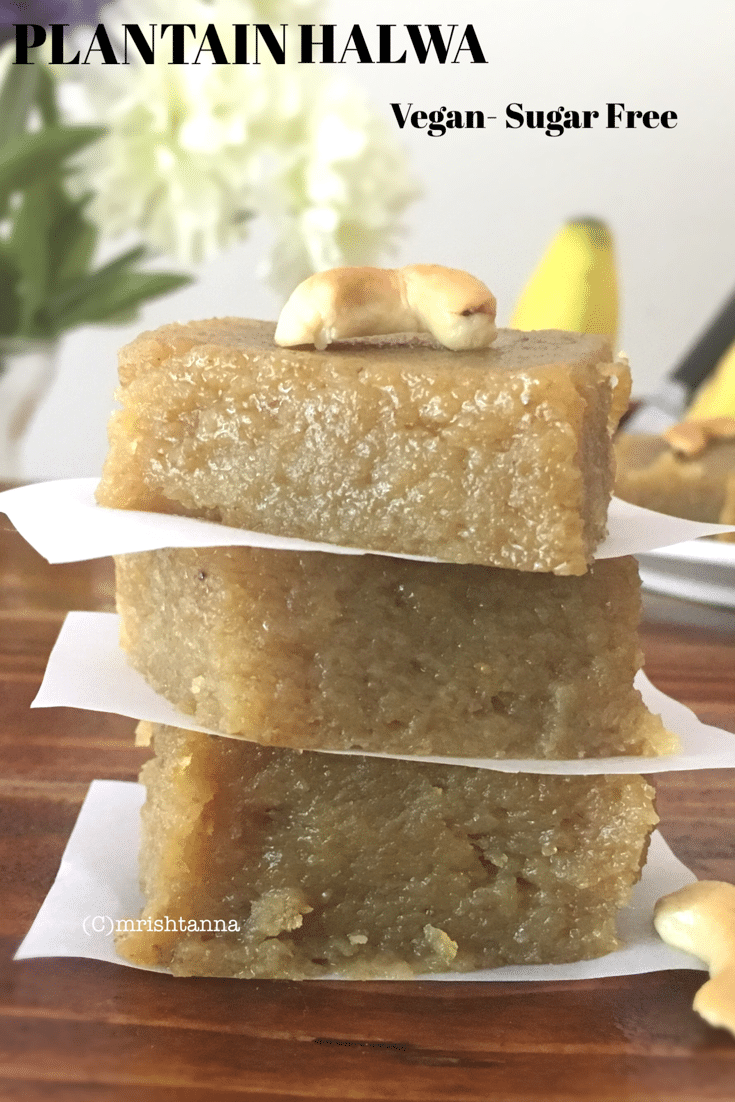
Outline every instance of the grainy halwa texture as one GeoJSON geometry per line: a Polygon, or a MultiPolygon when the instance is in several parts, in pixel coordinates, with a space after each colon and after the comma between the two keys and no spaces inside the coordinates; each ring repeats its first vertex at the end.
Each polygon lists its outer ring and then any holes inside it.
{"type": "Polygon", "coordinates": [[[116,559],[122,643],[131,662],[159,692],[205,727],[268,744],[295,748],[351,750],[459,757],[583,757],[670,752],[677,741],[647,709],[632,682],[642,660],[636,634],[639,615],[639,582],[633,558],[600,561],[583,577],[563,577],[486,567],[414,562],[386,557],[287,552],[246,548],[160,550],[116,559]]]}
{"type": "Polygon", "coordinates": [[[616,948],[615,917],[638,879],[656,817],[651,786],[637,776],[582,777],[514,775],[451,766],[280,750],[174,728],[153,728],[156,756],[142,769],[148,795],[143,814],[142,881],[147,902],[136,930],[117,936],[118,951],[135,964],[168,967],[177,975],[304,978],[335,974],[358,978],[399,977],[517,963],[562,962],[598,956],[616,948]],[[202,924],[217,922],[236,924],[237,932],[201,932],[202,924]],[[165,930],[168,925],[197,924],[195,931],[165,930]]]}
{"type": "Polygon", "coordinates": [[[120,409],[110,421],[110,448],[97,498],[105,506],[189,514],[252,530],[383,551],[431,556],[451,562],[473,562],[529,571],[583,574],[605,532],[613,475],[611,431],[625,403],[630,375],[622,365],[613,365],[605,338],[553,331],[525,333],[504,329],[489,349],[458,353],[434,345],[429,338],[374,338],[337,343],[324,352],[276,347],[271,323],[229,318],[167,326],[140,336],[120,352],[120,409]]]}

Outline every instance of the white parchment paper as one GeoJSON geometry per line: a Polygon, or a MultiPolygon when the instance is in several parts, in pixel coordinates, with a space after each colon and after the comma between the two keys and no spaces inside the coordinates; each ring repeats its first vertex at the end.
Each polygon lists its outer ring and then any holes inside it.
{"type": "MultiPolygon", "coordinates": [[[[112,934],[118,920],[138,917],[143,901],[138,888],[139,811],[144,799],[144,788],[131,782],[93,781],[65,851],[58,874],[30,930],[16,954],[16,959],[47,957],[82,957],[132,966],[116,954],[112,934]]],[[[695,958],[669,947],[658,938],[652,926],[653,906],[660,897],[697,879],[675,857],[660,834],[654,833],[641,881],[634,889],[631,904],[619,915],[618,930],[624,947],[596,960],[560,965],[511,966],[468,973],[449,973],[419,977],[437,981],[538,981],[588,979],[680,968],[703,969],[704,965],[695,958]]]]}
{"type": "MultiPolygon", "coordinates": [[[[216,734],[220,733],[200,725],[188,715],[178,710],[149,686],[142,676],[129,665],[118,643],[118,617],[111,613],[74,612],[68,614],[50,657],[42,684],[31,707],[38,708],[61,706],[116,713],[132,718],[216,734]]],[[[607,773],[651,773],[668,771],[735,767],[735,735],[701,723],[689,709],[659,691],[640,672],[636,683],[649,709],[662,717],[665,727],[680,736],[681,753],[658,757],[639,757],[627,756],[549,761],[534,759],[482,759],[435,757],[413,757],[409,760],[435,762],[508,772],[589,775],[607,773]]],[[[366,754],[360,750],[359,756],[399,757],[387,754],[366,754]]]]}
{"type": "MultiPolygon", "coordinates": [[[[27,541],[51,563],[79,561],[110,555],[173,547],[247,546],[296,551],[318,551],[345,554],[388,554],[259,533],[186,517],[104,508],[95,503],[94,492],[99,480],[88,478],[56,481],[15,488],[0,493],[0,511],[4,511],[27,541]]],[[[640,553],[702,537],[735,530],[735,526],[704,524],[663,515],[613,499],[608,516],[609,535],[598,549],[596,558],[608,558],[640,553]]],[[[407,555],[391,556],[428,562],[436,559],[407,555]]]]}

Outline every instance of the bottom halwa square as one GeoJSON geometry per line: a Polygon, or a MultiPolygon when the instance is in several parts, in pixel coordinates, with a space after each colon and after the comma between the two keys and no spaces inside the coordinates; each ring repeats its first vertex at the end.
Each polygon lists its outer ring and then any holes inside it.
{"type": "Polygon", "coordinates": [[[141,773],[148,792],[142,820],[141,873],[145,907],[116,936],[117,951],[135,965],[165,967],[178,975],[301,979],[333,975],[358,978],[404,978],[441,971],[464,972],[501,965],[559,963],[598,957],[617,948],[616,918],[640,876],[656,817],[651,786],[642,777],[611,775],[584,777],[507,774],[459,766],[290,751],[168,727],[152,728],[154,754],[141,773]]]}
{"type": "MultiPolygon", "coordinates": [[[[129,918],[140,913],[144,900],[138,884],[138,853],[140,842],[140,813],[147,793],[143,785],[130,782],[94,779],[90,785],[66,847],[57,875],[14,959],[81,958],[138,968],[116,952],[113,933],[132,929],[145,920],[129,918]]],[[[461,980],[475,982],[518,981],[535,982],[589,980],[675,969],[706,970],[702,961],[668,945],[659,938],[652,923],[654,905],[659,898],[694,882],[696,878],[675,856],[658,830],[654,830],[640,880],[633,886],[630,902],[619,914],[617,926],[621,947],[600,957],[563,964],[535,965],[510,965],[467,972],[434,972],[415,978],[440,982],[461,980]]],[[[165,980],[173,979],[166,969],[154,968],[165,980]]],[[[171,922],[184,922],[182,916],[166,916],[171,922]]]]}

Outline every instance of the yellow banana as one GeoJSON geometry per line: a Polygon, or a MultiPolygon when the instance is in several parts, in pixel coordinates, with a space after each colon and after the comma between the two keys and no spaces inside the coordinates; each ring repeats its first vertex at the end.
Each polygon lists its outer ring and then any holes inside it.
{"type": "Polygon", "coordinates": [[[719,360],[711,375],[695,393],[693,400],[686,413],[686,420],[701,419],[724,416],[735,417],[735,341],[719,360]]]}
{"type": "Polygon", "coordinates": [[[551,243],[521,295],[510,322],[511,327],[528,330],[553,328],[579,332],[606,334],[615,339],[618,326],[618,297],[616,269],[612,237],[604,222],[591,218],[579,218],[566,223],[551,243]]]}

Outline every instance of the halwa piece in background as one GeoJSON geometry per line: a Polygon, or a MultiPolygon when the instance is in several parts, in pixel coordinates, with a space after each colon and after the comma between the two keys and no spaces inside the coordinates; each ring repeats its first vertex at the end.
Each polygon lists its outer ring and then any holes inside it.
{"type": "Polygon", "coordinates": [[[615,444],[617,467],[615,492],[621,499],[666,514],[709,523],[735,524],[735,439],[710,439],[703,450],[687,455],[677,451],[664,437],[646,434],[628,434],[621,432],[615,444]]]}

